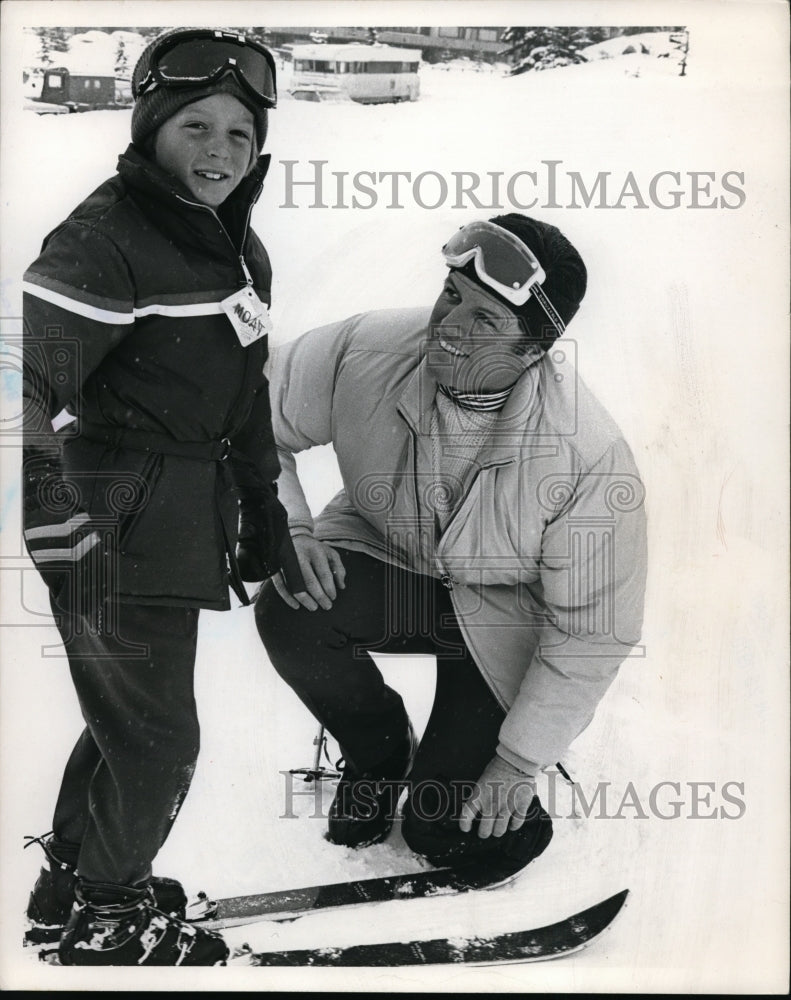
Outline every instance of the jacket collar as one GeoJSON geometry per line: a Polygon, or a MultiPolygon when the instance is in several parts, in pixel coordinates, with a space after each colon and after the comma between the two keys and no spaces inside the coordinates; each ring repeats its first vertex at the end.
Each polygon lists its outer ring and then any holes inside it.
{"type": "Polygon", "coordinates": [[[423,357],[409,379],[397,403],[398,410],[415,433],[422,435],[430,434],[431,418],[431,413],[437,389],[437,382],[428,370],[426,361],[423,357]]]}
{"type": "MultiPolygon", "coordinates": [[[[543,358],[526,369],[515,385],[499,415],[495,430],[485,448],[479,453],[478,461],[481,466],[500,464],[514,460],[523,446],[525,437],[537,420],[545,394],[545,384],[549,364],[546,353],[543,358]]],[[[437,389],[436,379],[428,372],[425,357],[415,369],[397,403],[397,409],[415,433],[422,435],[430,435],[431,423],[431,414],[437,389]]]]}
{"type": "Polygon", "coordinates": [[[118,173],[133,192],[135,198],[154,224],[176,242],[191,245],[199,244],[203,250],[215,256],[226,257],[229,251],[229,238],[236,253],[241,252],[248,233],[250,213],[261,192],[271,159],[268,153],[261,156],[252,170],[215,214],[209,207],[196,202],[190,191],[179,181],[141,153],[138,148],[131,144],[118,160],[118,173]]]}
{"type": "MultiPolygon", "coordinates": [[[[535,417],[543,392],[543,387],[547,374],[547,358],[546,353],[540,360],[526,369],[514,386],[499,415],[498,427],[506,430],[523,432],[535,417]]],[[[437,381],[428,370],[426,360],[422,358],[409,379],[398,401],[397,409],[416,433],[425,434],[430,433],[430,417],[437,389],[437,381]]]]}

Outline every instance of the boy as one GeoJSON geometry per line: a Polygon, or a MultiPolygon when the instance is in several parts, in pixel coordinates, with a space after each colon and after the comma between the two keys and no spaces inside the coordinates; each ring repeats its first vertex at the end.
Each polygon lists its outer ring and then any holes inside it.
{"type": "Polygon", "coordinates": [[[274,485],[278,472],[263,365],[266,359],[271,272],[266,250],[248,225],[270,158],[259,154],[266,136],[268,110],[276,104],[275,67],[269,50],[239,34],[205,29],[174,29],[147,46],[133,72],[132,143],[119,160],[118,173],[93,192],[45,241],[41,254],[25,274],[25,542],[48,588],[86,726],[68,761],[54,815],[52,837],[40,841],[49,860],[29,899],[30,940],[59,940],[59,960],[66,965],[224,965],[228,951],[222,939],[183,921],[185,893],[173,880],[152,879],[151,867],[188,791],[200,745],[193,682],[199,608],[229,609],[228,586],[247,605],[243,580],[260,580],[280,569],[287,573],[295,559],[274,485]],[[55,434],[51,421],[67,406],[77,420],[55,434]]]}

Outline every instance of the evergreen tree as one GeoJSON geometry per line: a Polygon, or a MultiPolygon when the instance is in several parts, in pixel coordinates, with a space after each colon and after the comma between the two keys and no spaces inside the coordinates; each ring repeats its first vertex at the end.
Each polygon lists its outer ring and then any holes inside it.
{"type": "Polygon", "coordinates": [[[62,60],[58,59],[57,53],[69,51],[69,35],[63,27],[37,27],[33,29],[40,41],[39,59],[44,67],[55,65],[62,60]]]}
{"type": "Polygon", "coordinates": [[[688,29],[682,27],[670,29],[674,32],[670,36],[670,41],[680,54],[680,76],[686,76],[686,66],[689,47],[689,34],[688,29]]]}
{"type": "Polygon", "coordinates": [[[652,26],[631,26],[622,28],[619,33],[628,36],[636,34],[640,34],[656,32],[660,32],[683,31],[684,29],[671,26],[652,26]]]}
{"type": "Polygon", "coordinates": [[[588,61],[581,50],[607,38],[607,29],[595,27],[568,27],[540,26],[536,27],[507,27],[499,39],[508,45],[498,55],[511,59],[513,64],[509,74],[516,75],[532,70],[544,70],[588,61]]]}
{"type": "Polygon", "coordinates": [[[60,27],[55,27],[50,29],[51,46],[53,51],[58,52],[68,52],[71,34],[67,33],[67,29],[60,27]]]}
{"type": "Polygon", "coordinates": [[[268,40],[271,33],[268,28],[260,26],[235,26],[225,27],[224,30],[239,34],[265,45],[269,44],[268,40]]]}
{"type": "Polygon", "coordinates": [[[39,40],[39,62],[45,67],[53,65],[53,60],[50,54],[52,50],[49,34],[49,29],[41,27],[37,27],[33,29],[39,40]]]}
{"type": "Polygon", "coordinates": [[[271,31],[267,27],[257,26],[248,29],[245,33],[247,36],[267,47],[271,46],[271,31]]]}
{"type": "Polygon", "coordinates": [[[125,44],[122,37],[118,42],[116,53],[115,66],[115,74],[119,77],[127,78],[130,72],[129,67],[128,57],[125,44]]]}
{"type": "Polygon", "coordinates": [[[571,29],[572,35],[571,39],[579,51],[588,46],[600,43],[610,37],[608,29],[596,26],[587,26],[585,27],[578,27],[571,29]]]}
{"type": "Polygon", "coordinates": [[[161,27],[139,27],[123,29],[133,31],[140,35],[145,41],[147,43],[151,41],[159,35],[164,32],[165,29],[161,27]]]}

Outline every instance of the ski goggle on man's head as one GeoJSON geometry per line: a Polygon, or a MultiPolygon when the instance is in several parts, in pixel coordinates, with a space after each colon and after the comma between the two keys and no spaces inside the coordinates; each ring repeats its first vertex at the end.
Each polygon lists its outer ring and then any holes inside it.
{"type": "Polygon", "coordinates": [[[275,108],[277,99],[275,62],[272,54],[262,45],[242,34],[227,31],[207,29],[195,29],[189,32],[180,32],[173,37],[164,37],[151,54],[149,70],[133,89],[135,99],[157,86],[172,87],[210,85],[230,72],[258,104],[267,108],[275,108]]]}
{"type": "Polygon", "coordinates": [[[479,280],[517,308],[523,306],[531,296],[535,298],[558,336],[565,332],[565,324],[541,287],[547,277],[540,263],[529,247],[509,231],[493,223],[483,221],[468,224],[460,228],[441,249],[448,267],[460,268],[472,260],[479,280]]]}
{"type": "Polygon", "coordinates": [[[460,228],[441,249],[446,262],[450,267],[461,267],[473,260],[476,273],[480,281],[495,291],[513,305],[521,306],[529,299],[533,288],[545,281],[546,275],[537,258],[523,242],[507,230],[490,222],[474,222],[460,228]]]}

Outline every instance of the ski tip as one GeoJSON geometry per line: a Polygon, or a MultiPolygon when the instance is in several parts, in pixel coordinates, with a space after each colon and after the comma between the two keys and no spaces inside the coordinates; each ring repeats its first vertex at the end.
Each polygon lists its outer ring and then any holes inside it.
{"type": "Polygon", "coordinates": [[[631,890],[626,888],[595,904],[583,913],[587,914],[596,914],[604,921],[608,923],[614,919],[624,906],[631,890]]]}

